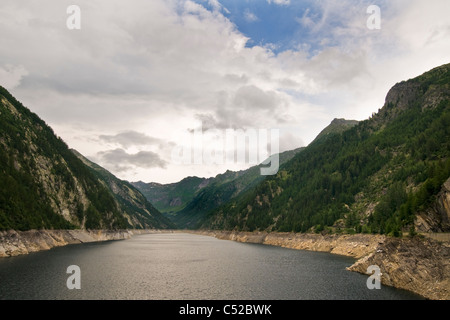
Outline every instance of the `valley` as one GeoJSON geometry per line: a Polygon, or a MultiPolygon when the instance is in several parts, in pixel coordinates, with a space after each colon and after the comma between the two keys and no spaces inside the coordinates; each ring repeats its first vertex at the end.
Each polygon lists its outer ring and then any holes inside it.
{"type": "Polygon", "coordinates": [[[241,242],[264,244],[302,250],[327,252],[359,259],[349,270],[365,274],[370,264],[379,266],[383,275],[382,283],[411,291],[430,299],[449,299],[449,244],[438,236],[450,231],[450,64],[431,70],[415,78],[397,83],[387,94],[385,104],[369,119],[362,121],[335,119],[309,145],[279,154],[281,168],[275,176],[261,176],[259,164],[242,171],[227,171],[214,177],[187,177],[179,182],[165,185],[153,182],[130,182],[122,180],[67,145],[45,122],[18,101],[3,87],[0,91],[0,257],[10,257],[77,243],[130,239],[133,234],[187,232],[241,242]],[[422,233],[434,233],[438,240],[422,237],[422,233]]]}

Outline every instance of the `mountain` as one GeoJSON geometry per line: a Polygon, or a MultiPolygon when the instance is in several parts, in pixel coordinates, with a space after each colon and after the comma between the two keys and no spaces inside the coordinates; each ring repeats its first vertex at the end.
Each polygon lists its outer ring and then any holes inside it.
{"type": "MultiPolygon", "coordinates": [[[[203,220],[210,211],[238,196],[244,192],[254,187],[264,180],[265,176],[261,175],[260,169],[265,166],[261,164],[238,172],[227,171],[225,174],[216,176],[205,188],[201,189],[189,203],[180,211],[175,214],[173,221],[181,228],[197,228],[199,223],[203,220]]],[[[302,148],[284,152],[278,155],[281,167],[287,161],[293,157],[296,153],[300,152],[302,148]]]]}
{"type": "Polygon", "coordinates": [[[313,142],[325,138],[330,135],[336,134],[337,133],[341,133],[355,126],[360,122],[356,120],[351,120],[341,119],[335,118],[326,128],[322,130],[319,134],[314,140],[313,142]]]}
{"type": "Polygon", "coordinates": [[[211,212],[201,225],[205,229],[286,231],[303,232],[311,231],[322,232],[364,232],[400,235],[404,232],[429,231],[450,231],[450,225],[450,135],[450,64],[432,70],[416,78],[396,84],[388,93],[383,107],[369,119],[361,122],[344,131],[323,134],[283,166],[276,176],[268,177],[258,185],[211,212]]]}
{"type": "MultiPolygon", "coordinates": [[[[255,186],[265,178],[260,173],[261,164],[245,170],[237,171],[227,171],[212,178],[189,177],[184,179],[177,183],[162,185],[163,184],[138,182],[132,183],[138,189],[162,212],[174,222],[179,228],[196,228],[200,222],[209,212],[239,195],[243,192],[255,186]]],[[[280,166],[291,158],[297,153],[300,152],[302,148],[284,152],[279,155],[280,166]]]]}
{"type": "Polygon", "coordinates": [[[146,183],[141,181],[137,182],[132,182],[131,184],[142,192],[149,201],[160,211],[168,216],[184,208],[193,198],[198,191],[208,185],[211,179],[195,177],[187,177],[180,181],[180,182],[168,184],[150,183],[146,183]]]}
{"type": "Polygon", "coordinates": [[[111,191],[119,211],[127,220],[129,226],[140,229],[145,229],[160,228],[164,229],[171,228],[175,228],[175,225],[153,206],[141,192],[127,181],[120,180],[111,173],[105,169],[86,158],[77,151],[72,149],[71,151],[87,166],[91,169],[93,173],[100,182],[111,191]]]}
{"type": "MultiPolygon", "coordinates": [[[[129,197],[137,196],[134,203],[118,196],[118,192],[113,191],[112,184],[106,183],[107,171],[93,170],[94,165],[88,166],[73,153],[63,141],[55,135],[52,129],[41,119],[18,101],[4,88],[0,86],[0,230],[59,229],[113,229],[150,227],[155,228],[164,228],[169,226],[160,213],[153,209],[134,190],[128,193],[129,197]]],[[[112,179],[119,190],[124,190],[125,183],[112,179]]]]}

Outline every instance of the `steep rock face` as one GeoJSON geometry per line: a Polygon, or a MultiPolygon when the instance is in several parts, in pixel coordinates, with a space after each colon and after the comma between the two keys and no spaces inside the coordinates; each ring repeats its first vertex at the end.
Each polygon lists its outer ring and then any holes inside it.
{"type": "Polygon", "coordinates": [[[443,185],[441,190],[437,196],[437,198],[433,205],[426,211],[419,213],[416,219],[415,223],[416,229],[422,232],[450,232],[450,177],[443,185]]]}
{"type": "Polygon", "coordinates": [[[382,111],[382,115],[390,112],[391,118],[392,118],[403,111],[417,104],[421,105],[422,109],[435,108],[442,101],[450,98],[450,84],[446,82],[447,80],[449,64],[432,69],[431,71],[411,80],[398,83],[391,88],[386,97],[385,105],[382,111]],[[436,78],[440,79],[436,83],[436,78]]]}
{"type": "Polygon", "coordinates": [[[419,91],[420,85],[419,83],[415,83],[409,81],[405,82],[401,82],[393,86],[388,93],[386,97],[386,111],[390,111],[395,110],[399,112],[404,110],[410,107],[412,103],[416,102],[420,95],[419,91]],[[392,107],[395,105],[395,108],[392,107]]]}
{"type": "Polygon", "coordinates": [[[428,239],[421,239],[417,238],[409,239],[386,238],[386,240],[372,253],[356,262],[349,270],[366,274],[368,267],[372,265],[379,266],[381,273],[381,282],[386,285],[411,291],[419,294],[429,299],[441,299],[446,300],[450,299],[450,246],[428,239]]]}
{"type": "Polygon", "coordinates": [[[439,214],[440,212],[441,222],[441,226],[443,231],[450,231],[450,177],[443,186],[443,190],[441,192],[438,196],[438,198],[436,206],[436,210],[439,214]]]}

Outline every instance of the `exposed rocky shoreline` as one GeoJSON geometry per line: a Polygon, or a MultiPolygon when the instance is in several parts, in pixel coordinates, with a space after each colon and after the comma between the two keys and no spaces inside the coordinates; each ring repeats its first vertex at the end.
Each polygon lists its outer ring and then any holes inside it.
{"type": "Polygon", "coordinates": [[[0,231],[0,258],[16,256],[50,249],[56,247],[64,246],[70,244],[76,244],[92,242],[129,239],[134,234],[148,233],[152,230],[41,230],[19,231],[9,230],[11,231],[0,231]]]}
{"type": "Polygon", "coordinates": [[[357,234],[353,235],[330,235],[282,233],[209,231],[196,231],[193,233],[211,236],[224,240],[271,245],[294,249],[325,252],[353,257],[357,260],[348,270],[366,274],[369,266],[376,265],[381,269],[381,282],[385,285],[407,290],[420,295],[427,299],[438,300],[450,300],[450,244],[420,237],[399,239],[380,235],[357,234]]]}

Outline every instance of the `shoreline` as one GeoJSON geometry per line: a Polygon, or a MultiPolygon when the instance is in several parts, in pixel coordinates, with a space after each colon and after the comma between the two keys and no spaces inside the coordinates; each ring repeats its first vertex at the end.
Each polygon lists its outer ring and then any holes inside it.
{"type": "Polygon", "coordinates": [[[291,233],[273,232],[245,232],[223,231],[201,231],[190,230],[184,232],[215,237],[222,240],[228,240],[247,243],[251,243],[277,246],[291,249],[324,252],[351,257],[357,259],[359,259],[375,251],[379,246],[385,242],[387,236],[379,235],[358,234],[352,235],[330,235],[291,233]]]}
{"type": "Polygon", "coordinates": [[[217,239],[277,246],[291,249],[324,252],[351,257],[356,260],[354,264],[346,269],[366,275],[369,266],[374,265],[379,266],[381,273],[381,284],[407,290],[430,300],[450,300],[450,243],[440,242],[427,238],[393,238],[382,235],[361,234],[347,235],[329,235],[288,233],[246,232],[202,230],[184,230],[130,229],[128,230],[56,230],[0,231],[0,257],[12,257],[50,249],[71,244],[131,239],[132,235],[170,233],[187,233],[213,237],[217,239]]]}
{"type": "Polygon", "coordinates": [[[427,238],[416,237],[412,238],[394,238],[382,235],[361,234],[347,235],[333,235],[255,232],[213,231],[187,231],[185,232],[201,235],[210,236],[223,240],[270,245],[299,250],[315,251],[347,256],[355,258],[356,262],[346,270],[368,275],[368,267],[374,265],[379,267],[381,272],[381,283],[384,285],[407,290],[430,300],[450,300],[450,244],[427,238]]]}
{"type": "Polygon", "coordinates": [[[14,230],[0,231],[0,258],[13,257],[46,250],[71,244],[76,244],[117,240],[124,240],[129,239],[134,235],[140,234],[155,233],[162,232],[159,230],[144,229],[108,230],[89,230],[75,229],[73,230],[38,230],[18,231],[14,230]]]}

